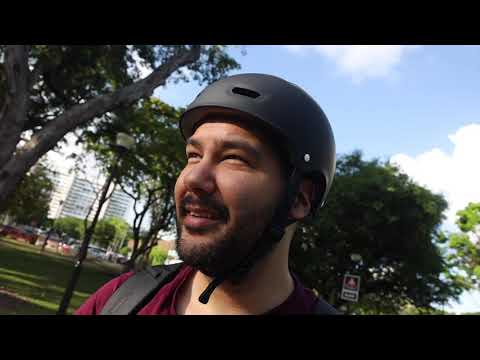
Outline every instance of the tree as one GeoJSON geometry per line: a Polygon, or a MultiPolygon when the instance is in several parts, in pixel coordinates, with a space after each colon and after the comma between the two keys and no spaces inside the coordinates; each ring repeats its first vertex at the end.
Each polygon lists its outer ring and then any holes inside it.
{"type": "Polygon", "coordinates": [[[480,203],[469,203],[466,208],[457,212],[457,218],[456,223],[460,230],[460,232],[450,234],[448,237],[448,259],[455,268],[467,274],[472,288],[480,286],[480,203]]]}
{"type": "Polygon", "coordinates": [[[0,45],[0,149],[0,211],[4,208],[6,199],[14,193],[16,187],[28,171],[44,154],[53,149],[68,133],[85,128],[95,118],[101,122],[108,113],[120,107],[128,107],[143,98],[148,98],[158,86],[162,86],[172,77],[176,82],[189,80],[185,69],[199,82],[211,82],[224,76],[228,71],[239,67],[238,63],[225,53],[225,46],[177,45],[100,45],[92,46],[48,45],[0,45]],[[153,71],[147,77],[141,78],[141,66],[153,71]]]}
{"type": "Polygon", "coordinates": [[[175,207],[173,197],[174,186],[179,173],[185,164],[184,145],[178,126],[178,120],[182,109],[176,109],[155,98],[140,101],[137,106],[119,110],[111,115],[109,120],[94,129],[84,132],[82,139],[86,145],[86,150],[94,154],[98,162],[106,174],[113,165],[117,167],[117,183],[134,201],[133,208],[134,212],[133,231],[133,247],[131,256],[126,265],[128,269],[133,268],[138,258],[147,254],[156,241],[158,233],[162,230],[168,230],[174,227],[175,207]],[[120,165],[115,159],[109,145],[112,141],[112,136],[120,131],[126,132],[136,139],[135,149],[124,155],[120,165]],[[151,220],[147,231],[142,232],[142,228],[146,227],[146,221],[148,212],[151,220]]]}
{"type": "Polygon", "coordinates": [[[443,238],[439,229],[447,204],[443,197],[417,185],[395,167],[377,160],[365,161],[359,151],[340,157],[337,163],[336,176],[325,206],[318,215],[305,223],[294,240],[292,251],[292,267],[308,285],[338,308],[343,303],[339,298],[344,274],[348,272],[362,276],[359,303],[348,305],[348,311],[358,313],[398,313],[408,304],[424,309],[432,309],[433,304],[443,304],[452,298],[457,298],[466,287],[462,278],[453,273],[440,246],[443,238]],[[359,262],[352,259],[351,254],[359,254],[363,258],[359,262]]]}
{"type": "Polygon", "coordinates": [[[57,230],[62,233],[64,233],[70,237],[78,240],[83,238],[84,234],[84,229],[83,220],[74,217],[66,217],[60,218],[55,220],[54,227],[57,230]]]}
{"type": "Polygon", "coordinates": [[[163,265],[168,256],[168,252],[160,247],[158,246],[154,246],[151,251],[148,257],[149,261],[152,266],[163,265]]]}
{"type": "Polygon", "coordinates": [[[451,315],[451,313],[449,313],[443,310],[428,308],[429,309],[420,308],[416,308],[416,307],[411,305],[407,305],[401,310],[399,314],[402,315],[451,315]]]}
{"type": "Polygon", "coordinates": [[[43,226],[46,222],[48,218],[49,206],[53,190],[54,190],[54,185],[51,179],[50,171],[44,162],[36,166],[30,171],[19,185],[17,190],[12,198],[8,202],[5,207],[6,209],[5,213],[15,220],[16,223],[37,226],[43,226]]]}
{"type": "Polygon", "coordinates": [[[129,226],[127,222],[123,219],[114,217],[110,217],[99,221],[94,233],[93,240],[95,243],[105,248],[115,243],[119,243],[126,237],[129,226]]]}

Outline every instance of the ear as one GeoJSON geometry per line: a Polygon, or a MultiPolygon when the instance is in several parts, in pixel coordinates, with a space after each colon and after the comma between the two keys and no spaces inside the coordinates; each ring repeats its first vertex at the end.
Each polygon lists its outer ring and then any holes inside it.
{"type": "Polygon", "coordinates": [[[310,212],[312,205],[312,200],[314,195],[315,187],[313,183],[310,179],[305,178],[301,182],[299,192],[292,207],[290,211],[290,216],[296,220],[300,220],[306,217],[310,212]]]}

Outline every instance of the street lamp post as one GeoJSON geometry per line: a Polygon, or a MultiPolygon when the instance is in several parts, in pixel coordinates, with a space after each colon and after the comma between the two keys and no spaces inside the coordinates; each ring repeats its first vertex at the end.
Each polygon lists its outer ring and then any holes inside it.
{"type": "MultiPolygon", "coordinates": [[[[351,255],[350,253],[350,258],[354,263],[354,271],[357,270],[358,270],[358,266],[362,263],[363,259],[362,255],[357,253],[352,253],[351,255]]],[[[346,314],[350,314],[350,308],[351,308],[349,304],[344,304],[343,307],[342,311],[346,314]]]]}
{"type": "Polygon", "coordinates": [[[75,260],[74,268],[69,282],[66,289],[58,310],[56,315],[65,315],[75,288],[79,278],[83,262],[87,256],[89,244],[92,237],[103,206],[106,201],[109,189],[116,175],[117,164],[121,156],[123,155],[134,146],[134,139],[125,133],[118,133],[116,139],[116,144],[112,146],[116,149],[116,158],[114,159],[113,166],[107,179],[103,187],[97,210],[93,219],[90,225],[85,232],[84,239],[75,260]]]}

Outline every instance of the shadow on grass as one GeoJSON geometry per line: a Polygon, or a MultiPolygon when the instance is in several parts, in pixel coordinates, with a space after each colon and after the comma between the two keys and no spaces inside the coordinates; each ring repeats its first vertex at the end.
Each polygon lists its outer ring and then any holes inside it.
{"type": "Polygon", "coordinates": [[[0,315],[51,315],[55,313],[55,312],[40,306],[33,304],[18,297],[12,294],[4,292],[0,290],[0,315]]]}
{"type": "MultiPolygon", "coordinates": [[[[8,313],[9,310],[17,314],[51,314],[56,312],[73,269],[73,259],[69,257],[62,257],[62,255],[47,253],[40,253],[39,249],[26,244],[19,244],[10,240],[4,241],[0,239],[0,288],[10,292],[15,297],[21,300],[12,311],[11,302],[6,302],[7,309],[2,309],[2,303],[0,303],[0,314],[8,313]],[[44,310],[39,313],[39,308],[44,310]],[[29,303],[32,307],[25,305],[29,303]]],[[[70,314],[83,303],[87,297],[118,274],[111,269],[98,264],[85,263],[82,270],[74,295],[71,300],[69,311],[70,314]]]]}

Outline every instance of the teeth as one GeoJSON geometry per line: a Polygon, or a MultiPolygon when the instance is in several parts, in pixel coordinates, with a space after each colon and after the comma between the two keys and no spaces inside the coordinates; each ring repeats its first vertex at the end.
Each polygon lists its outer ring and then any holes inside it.
{"type": "Polygon", "coordinates": [[[213,216],[209,214],[197,213],[193,212],[189,212],[190,215],[196,217],[201,217],[205,218],[214,219],[214,217],[213,216]]]}

